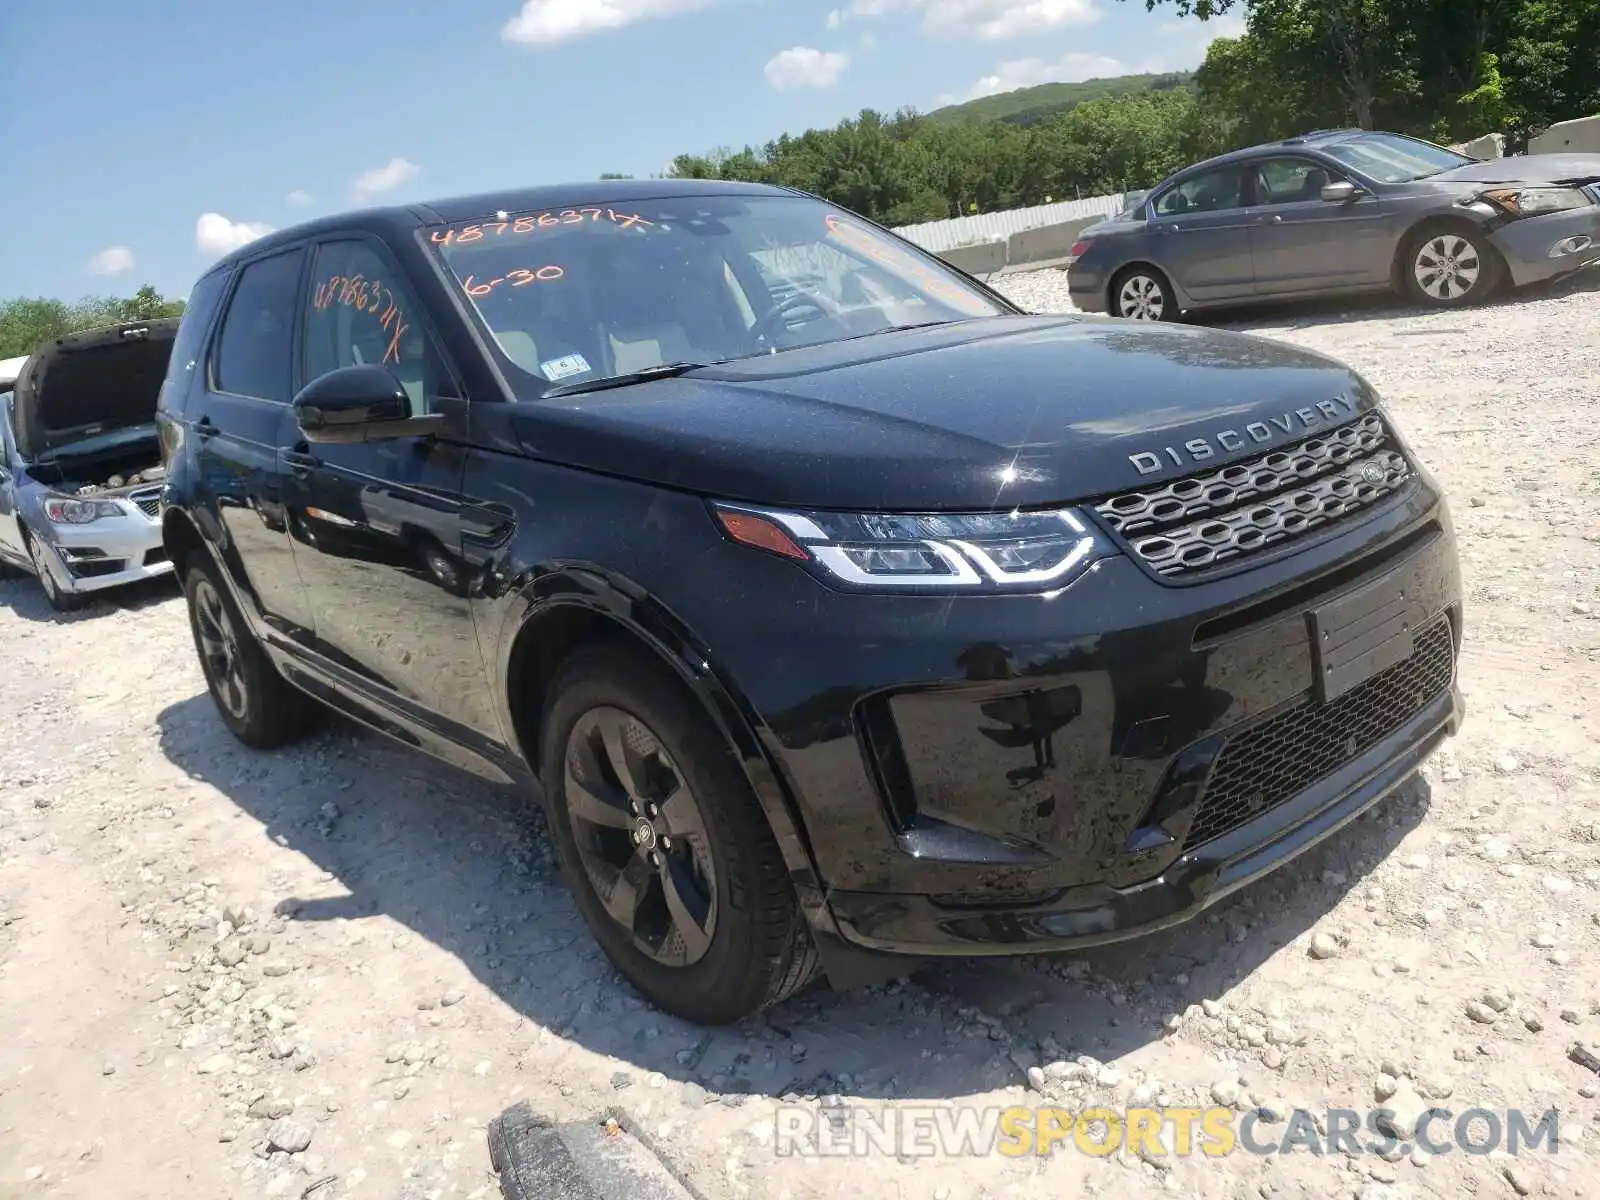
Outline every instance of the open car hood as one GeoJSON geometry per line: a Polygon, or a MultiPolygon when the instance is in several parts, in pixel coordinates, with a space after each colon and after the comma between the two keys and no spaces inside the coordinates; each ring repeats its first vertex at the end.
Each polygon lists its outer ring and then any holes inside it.
{"type": "Polygon", "coordinates": [[[153,422],[179,318],[163,318],[86,330],[59,338],[38,348],[24,364],[14,387],[13,423],[18,449],[28,460],[38,460],[68,450],[74,442],[153,422]]]}

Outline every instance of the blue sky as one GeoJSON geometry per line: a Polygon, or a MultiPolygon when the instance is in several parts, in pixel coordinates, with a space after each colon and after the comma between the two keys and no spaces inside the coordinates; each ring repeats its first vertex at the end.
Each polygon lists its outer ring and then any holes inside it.
{"type": "Polygon", "coordinates": [[[184,294],[206,264],[254,233],[345,208],[596,176],[600,171],[658,174],[676,153],[763,142],[780,133],[833,123],[866,107],[931,109],[940,103],[1040,82],[1197,66],[1210,39],[1237,28],[1147,13],[1141,0],[452,0],[282,0],[265,8],[204,0],[8,0],[0,32],[0,143],[8,157],[0,220],[11,231],[0,267],[0,296],[128,293],[148,281],[167,294],[184,294]]]}

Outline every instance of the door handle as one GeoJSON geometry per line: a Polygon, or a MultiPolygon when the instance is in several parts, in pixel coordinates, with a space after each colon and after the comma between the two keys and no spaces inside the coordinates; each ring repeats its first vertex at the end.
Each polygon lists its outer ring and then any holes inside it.
{"type": "Polygon", "coordinates": [[[290,468],[297,477],[304,478],[313,469],[320,465],[320,460],[310,453],[297,450],[287,450],[282,453],[283,460],[290,468]]]}
{"type": "Polygon", "coordinates": [[[196,436],[203,441],[215,436],[219,431],[218,427],[214,424],[208,416],[202,416],[194,427],[196,436]]]}
{"type": "Polygon", "coordinates": [[[1272,215],[1261,218],[1261,223],[1268,224],[1281,224],[1283,220],[1282,216],[1278,214],[1272,214],[1272,215]]]}

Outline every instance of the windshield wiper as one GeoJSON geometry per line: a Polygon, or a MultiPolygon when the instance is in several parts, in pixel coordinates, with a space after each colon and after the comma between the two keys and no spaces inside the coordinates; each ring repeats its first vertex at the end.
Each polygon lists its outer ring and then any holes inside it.
{"type": "Polygon", "coordinates": [[[707,362],[678,361],[606,377],[557,385],[544,392],[542,397],[547,398],[617,388],[664,378],[679,376],[690,371],[716,364],[707,362]]]}

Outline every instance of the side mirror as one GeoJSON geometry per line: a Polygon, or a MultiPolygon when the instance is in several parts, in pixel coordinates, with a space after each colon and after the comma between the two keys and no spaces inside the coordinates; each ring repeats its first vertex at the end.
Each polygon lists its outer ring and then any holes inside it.
{"type": "Polygon", "coordinates": [[[1343,204],[1354,200],[1360,193],[1356,185],[1348,181],[1336,181],[1322,187],[1320,194],[1322,201],[1332,204],[1343,204]]]}
{"type": "Polygon", "coordinates": [[[405,437],[424,436],[435,432],[444,424],[442,414],[411,415],[410,399],[396,377],[385,367],[367,364],[336,369],[308,383],[294,398],[293,407],[298,425],[310,443],[346,444],[405,437]]]}

